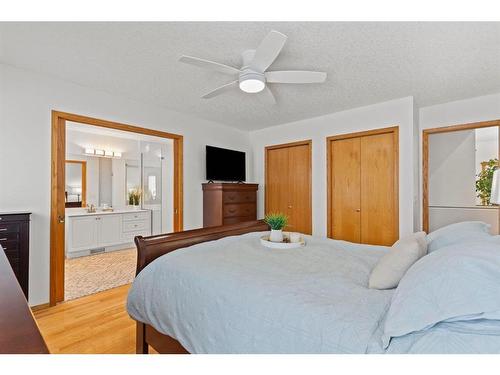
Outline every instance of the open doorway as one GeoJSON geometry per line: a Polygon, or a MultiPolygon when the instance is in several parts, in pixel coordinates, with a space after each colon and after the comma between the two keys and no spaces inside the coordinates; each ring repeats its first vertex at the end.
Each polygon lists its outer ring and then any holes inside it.
{"type": "Polygon", "coordinates": [[[133,279],[136,259],[133,238],[138,235],[144,236],[182,230],[182,136],[143,128],[54,111],[52,125],[52,194],[51,217],[51,270],[50,305],[128,283],[133,279]]]}
{"type": "Polygon", "coordinates": [[[490,233],[494,235],[499,234],[500,228],[500,210],[498,204],[490,199],[494,171],[499,168],[500,150],[500,120],[482,122],[423,130],[423,229],[428,232],[436,230],[447,225],[463,221],[481,221],[490,225],[490,233]]]}

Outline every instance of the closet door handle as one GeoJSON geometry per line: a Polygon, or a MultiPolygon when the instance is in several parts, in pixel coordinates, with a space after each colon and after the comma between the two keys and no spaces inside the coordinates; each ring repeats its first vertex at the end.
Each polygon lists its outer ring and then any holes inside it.
{"type": "Polygon", "coordinates": [[[358,208],[359,209],[354,210],[357,212],[360,212],[362,210],[358,208]]]}
{"type": "Polygon", "coordinates": [[[292,205],[288,205],[288,209],[292,209],[292,205]]]}

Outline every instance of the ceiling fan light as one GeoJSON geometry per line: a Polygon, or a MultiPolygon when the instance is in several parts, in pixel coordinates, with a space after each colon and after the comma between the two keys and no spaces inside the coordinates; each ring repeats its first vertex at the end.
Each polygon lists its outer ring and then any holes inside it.
{"type": "Polygon", "coordinates": [[[245,79],[247,80],[242,80],[239,82],[239,86],[241,90],[247,93],[257,93],[261,91],[265,88],[265,84],[262,80],[256,79],[245,79]]]}

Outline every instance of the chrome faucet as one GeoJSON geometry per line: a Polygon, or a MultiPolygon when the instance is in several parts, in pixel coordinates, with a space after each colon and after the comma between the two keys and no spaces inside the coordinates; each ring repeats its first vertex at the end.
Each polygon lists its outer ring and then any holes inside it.
{"type": "Polygon", "coordinates": [[[87,205],[87,212],[90,213],[94,213],[96,212],[96,208],[95,208],[94,204],[89,205],[91,206],[87,205]]]}

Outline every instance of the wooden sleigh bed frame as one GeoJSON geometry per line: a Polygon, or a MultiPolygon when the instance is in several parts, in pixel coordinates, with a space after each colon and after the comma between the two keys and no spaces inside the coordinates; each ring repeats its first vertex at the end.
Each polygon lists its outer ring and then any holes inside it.
{"type": "MultiPolygon", "coordinates": [[[[136,276],[150,263],[159,257],[173,251],[204,242],[216,240],[225,237],[239,235],[252,232],[265,231],[269,230],[268,225],[262,221],[251,221],[247,222],[223,226],[191,230],[168,234],[145,237],[139,236],[134,238],[137,249],[137,263],[136,276]]],[[[150,325],[137,321],[136,332],[136,354],[147,354],[150,346],[155,349],[158,353],[165,354],[190,354],[176,339],[159,332],[150,325]]]]}

